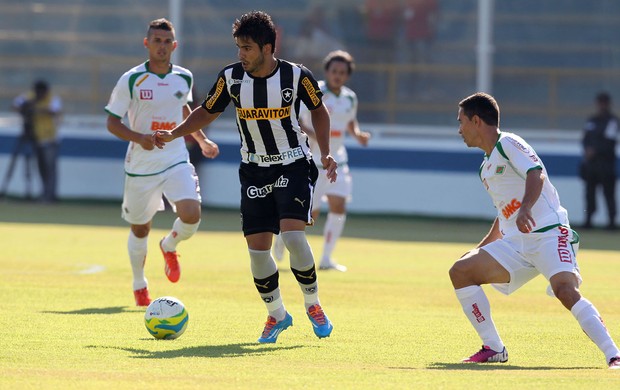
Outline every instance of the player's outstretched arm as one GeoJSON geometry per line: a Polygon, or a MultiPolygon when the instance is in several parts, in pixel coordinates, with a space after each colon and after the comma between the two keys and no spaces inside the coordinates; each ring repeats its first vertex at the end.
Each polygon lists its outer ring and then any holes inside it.
{"type": "Polygon", "coordinates": [[[158,131],[153,134],[155,145],[159,148],[163,148],[164,144],[178,138],[195,132],[207,126],[217,118],[221,114],[219,113],[211,114],[207,110],[200,106],[193,110],[189,116],[180,124],[171,131],[158,131]]]}

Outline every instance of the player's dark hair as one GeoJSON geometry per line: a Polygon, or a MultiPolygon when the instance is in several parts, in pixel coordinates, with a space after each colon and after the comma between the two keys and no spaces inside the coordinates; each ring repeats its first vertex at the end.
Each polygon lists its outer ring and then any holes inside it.
{"type": "Polygon", "coordinates": [[[238,38],[238,37],[249,38],[258,44],[259,48],[262,49],[267,44],[271,44],[271,53],[275,53],[276,29],[270,15],[262,11],[252,11],[242,15],[239,19],[235,20],[232,26],[232,31],[233,37],[238,38]]]}
{"type": "Polygon", "coordinates": [[[323,62],[324,70],[327,71],[333,62],[342,62],[346,64],[348,68],[348,74],[351,75],[355,68],[354,58],[347,52],[342,50],[337,50],[329,53],[325,58],[323,62]]]}
{"type": "Polygon", "coordinates": [[[157,30],[170,31],[174,34],[175,32],[173,24],[171,22],[164,18],[160,18],[154,20],[149,23],[147,31],[147,38],[150,37],[152,30],[157,30]]]}
{"type": "Polygon", "coordinates": [[[491,95],[482,92],[478,92],[464,99],[459,103],[459,107],[461,107],[464,115],[471,120],[476,114],[485,124],[498,127],[500,120],[500,112],[499,107],[495,99],[491,95]]]}

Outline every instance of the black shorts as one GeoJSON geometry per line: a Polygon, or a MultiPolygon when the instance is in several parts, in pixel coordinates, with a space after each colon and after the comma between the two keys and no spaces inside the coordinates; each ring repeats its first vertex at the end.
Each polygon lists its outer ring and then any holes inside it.
{"type": "Polygon", "coordinates": [[[239,170],[239,175],[241,187],[241,208],[242,228],[245,236],[263,232],[272,232],[277,234],[280,230],[280,219],[298,219],[307,223],[311,223],[311,215],[312,199],[315,183],[318,177],[318,169],[312,160],[301,159],[288,165],[275,165],[268,167],[263,167],[250,163],[241,163],[239,170]]]}

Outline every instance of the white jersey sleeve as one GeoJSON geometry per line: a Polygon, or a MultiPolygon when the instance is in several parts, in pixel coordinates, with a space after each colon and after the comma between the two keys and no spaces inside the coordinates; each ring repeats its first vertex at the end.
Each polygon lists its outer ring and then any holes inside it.
{"type": "Polygon", "coordinates": [[[110,97],[108,104],[105,109],[108,113],[122,119],[129,109],[131,101],[131,97],[129,81],[129,76],[134,73],[130,71],[122,75],[117,82],[110,97]]]}

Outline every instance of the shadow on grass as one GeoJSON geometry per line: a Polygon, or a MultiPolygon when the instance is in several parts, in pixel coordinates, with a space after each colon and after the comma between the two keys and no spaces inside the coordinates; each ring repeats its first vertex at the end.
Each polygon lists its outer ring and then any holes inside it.
{"type": "MultiPolygon", "coordinates": [[[[501,371],[524,370],[536,371],[549,370],[576,370],[593,369],[596,367],[571,367],[543,366],[535,367],[529,366],[527,367],[501,363],[493,364],[481,364],[459,363],[449,363],[437,362],[429,365],[425,368],[432,370],[457,370],[480,371],[494,371],[496,370],[501,371]]],[[[392,367],[397,369],[397,367],[392,367]]]]}
{"type": "MultiPolygon", "coordinates": [[[[144,349],[128,348],[90,345],[85,347],[95,349],[100,348],[115,349],[127,352],[133,354],[128,357],[139,359],[168,359],[186,357],[223,358],[250,356],[256,356],[265,355],[271,352],[304,348],[308,347],[303,345],[289,346],[264,345],[253,343],[242,343],[238,344],[214,345],[197,346],[163,351],[152,351],[144,349]]],[[[162,343],[170,342],[170,340],[160,340],[152,339],[153,342],[162,343]]]]}
{"type": "Polygon", "coordinates": [[[142,312],[145,310],[143,308],[120,306],[115,307],[99,308],[86,308],[77,310],[65,311],[43,311],[40,313],[49,314],[79,315],[100,314],[117,314],[131,312],[142,312]]]}

